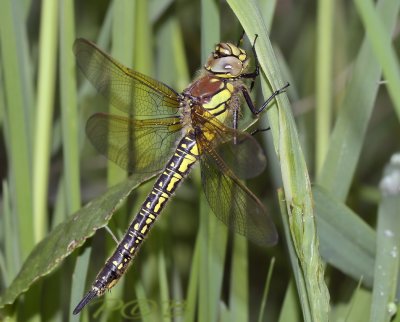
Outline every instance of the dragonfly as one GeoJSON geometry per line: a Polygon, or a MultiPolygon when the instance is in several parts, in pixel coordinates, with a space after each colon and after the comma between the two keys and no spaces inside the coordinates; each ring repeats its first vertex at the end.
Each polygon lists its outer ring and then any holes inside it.
{"type": "Polygon", "coordinates": [[[103,113],[96,113],[89,118],[86,125],[86,133],[93,146],[102,154],[130,173],[159,174],[153,186],[113,254],[109,257],[86,294],[74,309],[73,314],[77,314],[91,301],[112,288],[126,271],[155,222],[181,182],[186,178],[195,164],[200,163],[202,187],[209,205],[215,215],[232,230],[261,245],[274,245],[278,237],[276,229],[263,204],[247,187],[242,180],[257,176],[265,169],[266,161],[263,151],[254,136],[238,129],[241,101],[245,102],[255,116],[261,113],[277,95],[283,92],[289,84],[276,91],[257,109],[251,98],[250,92],[259,73],[259,66],[253,42],[252,49],[255,60],[255,69],[248,72],[250,59],[247,52],[239,46],[243,36],[237,45],[227,42],[217,44],[207,60],[199,76],[185,89],[180,93],[163,83],[124,66],[87,39],[77,39],[74,44],[74,50],[79,68],[97,90],[115,107],[127,115],[119,116],[103,113]],[[245,84],[247,79],[252,81],[250,88],[245,84]]]}

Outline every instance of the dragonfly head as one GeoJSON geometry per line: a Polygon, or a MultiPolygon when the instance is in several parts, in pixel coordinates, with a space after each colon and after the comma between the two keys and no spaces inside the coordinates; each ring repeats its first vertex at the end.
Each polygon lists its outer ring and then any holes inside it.
{"type": "Polygon", "coordinates": [[[215,51],[211,53],[204,67],[208,71],[213,74],[219,77],[228,78],[232,78],[239,77],[244,72],[247,67],[249,58],[245,51],[237,46],[230,43],[220,43],[215,46],[215,51]]]}

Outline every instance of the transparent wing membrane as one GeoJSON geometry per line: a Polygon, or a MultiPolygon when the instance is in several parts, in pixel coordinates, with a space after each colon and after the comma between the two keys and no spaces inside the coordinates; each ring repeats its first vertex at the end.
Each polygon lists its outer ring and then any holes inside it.
{"type": "Polygon", "coordinates": [[[233,231],[247,237],[250,240],[259,245],[272,245],[276,243],[277,239],[277,233],[274,225],[261,202],[257,198],[226,166],[223,161],[215,154],[211,153],[204,153],[201,158],[201,176],[203,189],[207,200],[211,208],[216,216],[233,231]]]}
{"type": "Polygon", "coordinates": [[[90,117],[86,125],[86,129],[87,135],[91,142],[98,151],[109,159],[117,164],[122,168],[134,173],[150,173],[160,171],[165,165],[172,153],[175,145],[181,134],[181,119],[177,117],[171,117],[162,119],[142,120],[136,120],[123,117],[100,113],[97,113],[90,117]]]}
{"type": "Polygon", "coordinates": [[[203,190],[210,206],[216,216],[233,231],[247,237],[254,242],[260,245],[271,245],[277,242],[277,233],[274,225],[261,202],[237,177],[248,178],[256,175],[264,170],[266,161],[261,148],[255,139],[249,134],[228,128],[215,118],[203,112],[193,114],[195,124],[202,124],[201,131],[196,132],[196,141],[200,149],[201,174],[203,190]]]}
{"type": "MultiPolygon", "coordinates": [[[[247,133],[229,128],[223,124],[210,113],[202,111],[201,113],[192,113],[193,123],[202,125],[201,130],[202,135],[199,136],[198,143],[202,152],[202,145],[213,147],[214,151],[230,170],[238,177],[242,179],[252,178],[263,172],[266,166],[266,160],[264,152],[254,137],[247,133]]],[[[204,153],[209,152],[205,149],[204,153]]]]}
{"type": "Polygon", "coordinates": [[[78,65],[82,71],[99,92],[107,98],[113,106],[134,117],[163,117],[178,114],[178,94],[172,89],[163,83],[128,68],[124,66],[102,51],[94,44],[84,39],[76,39],[74,46],[74,52],[76,56],[78,65]]]}

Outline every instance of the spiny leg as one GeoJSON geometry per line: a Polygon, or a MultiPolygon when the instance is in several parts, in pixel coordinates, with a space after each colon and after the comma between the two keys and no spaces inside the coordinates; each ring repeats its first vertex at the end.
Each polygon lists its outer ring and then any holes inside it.
{"type": "Polygon", "coordinates": [[[254,104],[246,87],[244,86],[241,87],[242,92],[246,102],[251,111],[254,115],[257,115],[262,112],[275,97],[280,94],[286,91],[286,88],[288,88],[290,84],[288,82],[286,85],[272,93],[270,97],[265,101],[259,109],[257,109],[254,105],[254,104]]]}

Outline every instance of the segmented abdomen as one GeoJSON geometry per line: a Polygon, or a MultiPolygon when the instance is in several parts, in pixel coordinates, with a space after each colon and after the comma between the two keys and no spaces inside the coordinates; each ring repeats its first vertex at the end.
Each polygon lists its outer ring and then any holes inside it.
{"type": "Polygon", "coordinates": [[[106,262],[103,268],[97,276],[95,281],[92,286],[92,289],[98,296],[103,294],[105,290],[113,287],[128,267],[132,259],[139,249],[144,239],[150,230],[152,226],[181,181],[190,171],[192,167],[197,160],[199,154],[194,136],[193,134],[188,134],[180,140],[174,154],[169,161],[161,174],[158,178],[138,213],[133,220],[126,233],[114,252],[106,262]]]}

